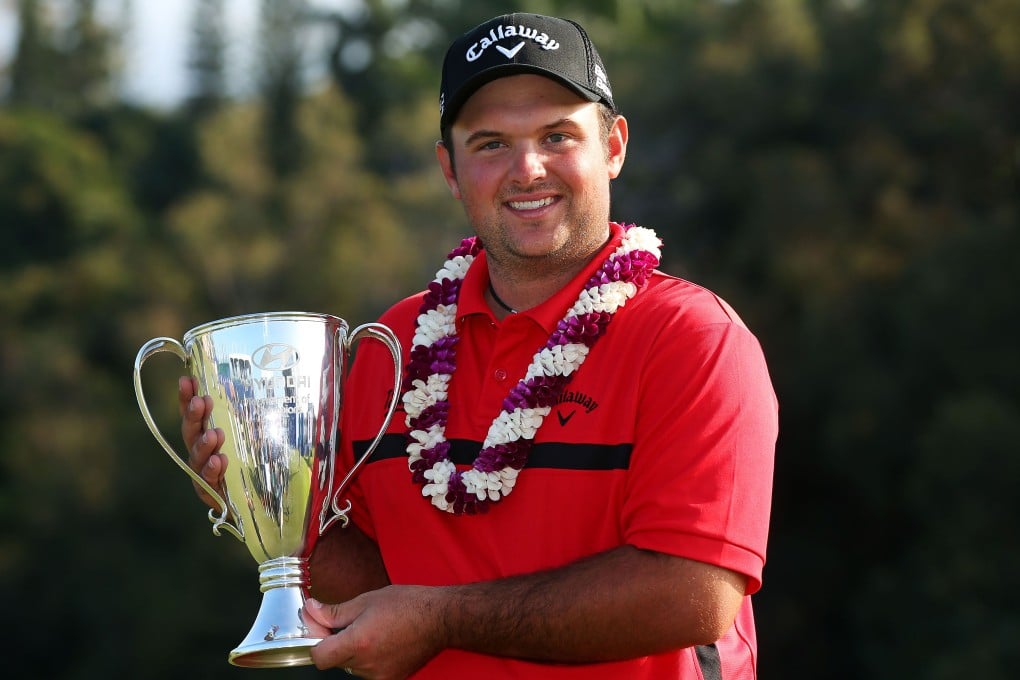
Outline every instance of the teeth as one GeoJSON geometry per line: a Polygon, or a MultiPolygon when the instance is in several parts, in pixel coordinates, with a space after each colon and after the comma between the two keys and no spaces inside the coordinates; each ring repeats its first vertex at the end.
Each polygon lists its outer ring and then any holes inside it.
{"type": "Polygon", "coordinates": [[[533,210],[552,204],[554,199],[551,197],[532,201],[510,201],[509,203],[510,207],[516,210],[533,210]]]}

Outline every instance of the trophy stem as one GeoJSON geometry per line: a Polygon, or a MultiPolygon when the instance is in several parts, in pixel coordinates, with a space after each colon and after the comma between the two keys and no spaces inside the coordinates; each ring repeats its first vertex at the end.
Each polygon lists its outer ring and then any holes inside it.
{"type": "Polygon", "coordinates": [[[309,581],[307,559],[294,557],[281,557],[262,562],[259,566],[260,581],[263,598],[258,615],[249,633],[237,648],[230,652],[228,661],[235,666],[258,668],[286,667],[311,664],[310,648],[319,643],[321,638],[310,636],[310,631],[301,618],[301,611],[304,605],[309,581]]]}

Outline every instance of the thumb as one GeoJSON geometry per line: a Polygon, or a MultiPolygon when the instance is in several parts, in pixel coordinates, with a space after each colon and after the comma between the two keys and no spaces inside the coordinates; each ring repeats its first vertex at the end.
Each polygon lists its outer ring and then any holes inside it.
{"type": "Polygon", "coordinates": [[[305,603],[304,610],[306,623],[315,623],[327,629],[330,634],[349,625],[351,621],[349,614],[345,614],[345,608],[343,604],[325,604],[313,598],[308,598],[305,603]]]}

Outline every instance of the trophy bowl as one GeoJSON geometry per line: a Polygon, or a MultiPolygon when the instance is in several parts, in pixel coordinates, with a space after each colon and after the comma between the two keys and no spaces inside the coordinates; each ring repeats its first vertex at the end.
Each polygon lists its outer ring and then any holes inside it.
{"type": "Polygon", "coordinates": [[[258,563],[262,602],[251,630],[227,658],[232,665],[247,667],[283,667],[311,664],[310,649],[322,639],[304,624],[301,614],[309,588],[308,555],[315,540],[337,521],[346,526],[351,505],[340,506],[340,496],[382,438],[397,407],[400,391],[400,345],[394,333],[383,324],[364,324],[349,332],[347,322],[336,316],[303,312],[269,312],[232,317],[206,323],[186,332],[182,342],[166,337],[155,338],[142,345],[134,363],[134,386],[139,408],[154,437],[175,463],[216,502],[218,509],[208,511],[214,535],[226,531],[242,542],[258,563]],[[161,433],[148,408],[141,381],[141,368],[151,356],[165,351],[177,356],[197,383],[199,395],[212,397],[214,405],[208,426],[221,428],[226,436],[220,451],[228,459],[221,488],[215,489],[197,474],[161,433]],[[354,343],[365,338],[379,340],[389,349],[394,361],[394,394],[375,440],[336,485],[335,459],[342,402],[347,368],[354,343]]]}

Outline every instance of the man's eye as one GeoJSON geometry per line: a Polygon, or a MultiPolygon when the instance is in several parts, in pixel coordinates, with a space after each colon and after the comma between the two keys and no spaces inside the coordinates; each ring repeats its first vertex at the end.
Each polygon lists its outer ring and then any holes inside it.
{"type": "Polygon", "coordinates": [[[566,141],[568,138],[566,134],[560,133],[551,133],[546,139],[551,143],[557,144],[566,141]]]}

